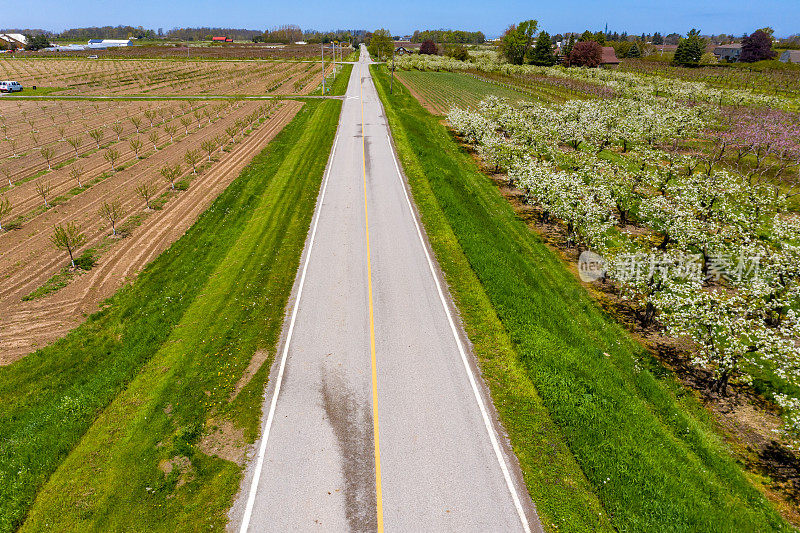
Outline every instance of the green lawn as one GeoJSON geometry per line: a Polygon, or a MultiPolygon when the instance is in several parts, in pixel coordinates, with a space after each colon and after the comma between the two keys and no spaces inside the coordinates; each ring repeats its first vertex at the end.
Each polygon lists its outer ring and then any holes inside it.
{"type": "Polygon", "coordinates": [[[308,101],[294,119],[242,173],[183,236],[140,274],[136,282],[111,298],[107,305],[64,339],[0,370],[0,531],[71,531],[104,530],[160,531],[222,529],[242,474],[239,464],[203,453],[198,445],[216,426],[233,428],[226,437],[240,444],[253,442],[257,434],[263,390],[282,325],[284,313],[338,121],[341,101],[308,101]],[[266,350],[270,356],[233,401],[232,390],[257,350],[266,350]],[[168,475],[158,467],[170,459],[174,466],[168,475]]]}
{"type": "Polygon", "coordinates": [[[792,530],[747,479],[740,466],[735,463],[704,408],[619,325],[601,311],[562,261],[520,220],[489,178],[481,173],[469,154],[459,147],[436,117],[424,110],[405,88],[395,88],[394,96],[388,97],[388,75],[384,66],[372,67],[402,163],[433,247],[446,276],[506,429],[521,463],[529,491],[548,531],[586,531],[610,527],[620,531],[767,531],[792,530]]]}
{"type": "Polygon", "coordinates": [[[419,71],[415,70],[405,71],[396,70],[395,75],[397,79],[408,85],[413,91],[427,102],[437,114],[446,114],[453,105],[468,108],[474,108],[484,99],[490,95],[508,98],[513,101],[530,100],[534,98],[519,91],[474,78],[464,73],[419,71]]]}

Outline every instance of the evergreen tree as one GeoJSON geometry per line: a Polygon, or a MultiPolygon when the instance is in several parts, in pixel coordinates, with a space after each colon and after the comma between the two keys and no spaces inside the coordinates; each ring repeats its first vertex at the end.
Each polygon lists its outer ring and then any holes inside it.
{"type": "Polygon", "coordinates": [[[535,65],[542,66],[553,66],[556,62],[556,58],[553,52],[553,46],[552,41],[548,33],[543,30],[539,35],[536,43],[530,54],[529,62],[535,65]]]}
{"type": "Polygon", "coordinates": [[[629,49],[625,57],[630,58],[640,58],[641,56],[641,52],[636,42],[634,42],[629,49]]]}
{"type": "Polygon", "coordinates": [[[657,45],[662,45],[664,42],[663,36],[658,32],[654,32],[652,39],[652,44],[657,45]]]}
{"type": "Polygon", "coordinates": [[[686,39],[681,39],[678,45],[673,61],[675,64],[683,66],[697,66],[705,49],[705,42],[700,36],[700,31],[696,29],[692,29],[687,35],[686,39]]]}
{"type": "Polygon", "coordinates": [[[569,57],[574,46],[576,41],[575,39],[575,35],[571,33],[562,51],[564,57],[568,58],[569,57]]]}

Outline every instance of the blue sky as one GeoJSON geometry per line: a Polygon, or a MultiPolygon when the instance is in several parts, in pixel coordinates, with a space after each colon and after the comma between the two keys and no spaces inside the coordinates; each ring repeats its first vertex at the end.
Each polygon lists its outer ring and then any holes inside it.
{"type": "Polygon", "coordinates": [[[552,33],[602,29],[607,21],[610,31],[683,33],[696,26],[706,33],[731,33],[737,35],[765,26],[772,26],[779,37],[800,32],[800,0],[734,0],[710,2],[702,0],[616,0],[600,2],[593,0],[571,0],[542,2],[509,0],[498,2],[470,0],[397,0],[390,2],[358,0],[308,0],[304,1],[228,0],[1,0],[0,5],[0,27],[28,27],[59,31],[71,27],[129,24],[152,29],[194,26],[209,26],[263,29],[282,24],[297,24],[306,29],[367,28],[387,27],[397,35],[424,28],[453,28],[482,31],[491,37],[499,35],[508,24],[528,18],[538,19],[542,28],[552,33]]]}

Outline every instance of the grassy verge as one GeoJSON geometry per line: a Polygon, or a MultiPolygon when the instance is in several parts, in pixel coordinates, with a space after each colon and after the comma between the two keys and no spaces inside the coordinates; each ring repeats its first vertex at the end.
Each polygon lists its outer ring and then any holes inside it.
{"type": "Polygon", "coordinates": [[[529,491],[548,530],[582,531],[605,527],[606,515],[612,528],[623,531],[769,531],[790,529],[734,462],[702,406],[632,338],[597,306],[557,256],[519,219],[493,185],[435,117],[426,112],[404,87],[388,99],[388,77],[384,66],[372,68],[412,191],[438,258],[452,290],[503,421],[521,463],[529,491]],[[569,487],[576,502],[564,501],[569,487]]]}
{"type": "Polygon", "coordinates": [[[343,61],[348,62],[356,62],[359,60],[360,52],[360,46],[357,46],[349,55],[345,57],[343,61]]]}
{"type": "Polygon", "coordinates": [[[136,282],[120,291],[104,307],[64,339],[0,370],[0,531],[40,531],[221,529],[240,478],[242,467],[211,452],[207,440],[217,435],[232,446],[242,446],[256,438],[263,387],[267,378],[270,357],[235,396],[236,386],[257,350],[273,354],[338,118],[340,101],[309,101],[291,122],[201,216],[192,228],[140,274],[136,282]]]}
{"type": "Polygon", "coordinates": [[[330,90],[329,95],[333,96],[338,95],[344,95],[347,89],[353,65],[349,64],[344,64],[336,77],[330,90]]]}

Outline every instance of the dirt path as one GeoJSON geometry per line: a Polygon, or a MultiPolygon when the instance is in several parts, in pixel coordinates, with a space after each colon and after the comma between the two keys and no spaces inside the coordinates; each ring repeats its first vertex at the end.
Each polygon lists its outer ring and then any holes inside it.
{"type": "MultiPolygon", "coordinates": [[[[130,214],[142,213],[141,201],[130,193],[140,178],[133,177],[123,182],[106,180],[68,203],[50,210],[30,222],[21,230],[3,235],[14,237],[15,254],[5,252],[8,242],[3,243],[3,254],[0,258],[0,364],[7,364],[55,340],[82,322],[85,316],[97,310],[99,302],[110,296],[187,230],[214,199],[291,119],[302,106],[301,102],[287,101],[268,120],[243,140],[239,140],[230,153],[223,153],[222,159],[193,180],[188,190],[177,194],[159,211],[152,212],[145,222],[124,239],[119,239],[106,250],[95,268],[74,280],[65,288],[49,296],[29,302],[20,301],[22,297],[41,285],[65,264],[63,253],[53,250],[46,237],[53,224],[67,219],[85,223],[96,217],[97,204],[113,193],[126,194],[121,199],[130,214]]],[[[88,247],[101,241],[108,233],[108,228],[98,228],[95,221],[92,231],[87,231],[88,247]]],[[[176,159],[187,147],[178,143],[159,152],[162,157],[176,159]],[[168,153],[171,147],[175,154],[168,153]]],[[[251,111],[248,106],[243,106],[243,112],[251,111]]]]}

